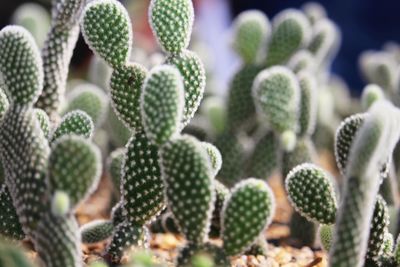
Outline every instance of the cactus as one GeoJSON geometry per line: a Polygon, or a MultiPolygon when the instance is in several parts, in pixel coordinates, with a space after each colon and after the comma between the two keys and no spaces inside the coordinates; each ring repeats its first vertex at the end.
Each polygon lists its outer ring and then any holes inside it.
{"type": "Polygon", "coordinates": [[[46,138],[48,138],[50,133],[51,124],[49,118],[45,112],[43,110],[36,108],[34,111],[36,117],[40,125],[40,127],[44,134],[46,138]]]}
{"type": "Polygon", "coordinates": [[[0,33],[0,44],[1,49],[0,71],[4,80],[8,97],[10,101],[10,106],[6,112],[0,126],[1,146],[0,152],[1,160],[5,168],[5,181],[24,232],[31,238],[38,254],[46,266],[79,266],[81,262],[78,227],[72,212],[80,201],[85,198],[98,181],[100,166],[99,151],[90,143],[78,136],[66,136],[61,138],[55,143],[54,150],[50,150],[49,144],[39,122],[37,110],[32,106],[41,93],[43,81],[43,71],[38,49],[34,43],[31,35],[25,29],[15,26],[7,26],[0,33]],[[74,182],[81,179],[85,182],[79,185],[74,182]],[[74,160],[84,157],[85,161],[74,160]],[[19,66],[16,70],[9,66],[19,66]],[[83,170],[78,175],[75,170],[83,170]]]}
{"type": "Polygon", "coordinates": [[[91,138],[94,130],[93,120],[84,112],[79,110],[75,110],[68,113],[64,116],[59,124],[53,131],[50,138],[50,142],[53,142],[61,137],[65,135],[72,134],[76,135],[81,136],[87,139],[91,138]]]}
{"type": "Polygon", "coordinates": [[[381,167],[393,150],[394,146],[398,140],[399,130],[397,118],[399,115],[397,110],[389,104],[384,102],[380,102],[375,104],[370,108],[369,115],[365,120],[354,140],[351,148],[347,167],[345,172],[347,179],[344,189],[343,200],[338,213],[335,230],[335,236],[330,254],[330,266],[362,266],[364,257],[366,253],[368,236],[367,232],[373,215],[373,207],[374,201],[379,189],[381,167]]]}
{"type": "Polygon", "coordinates": [[[20,248],[19,247],[8,244],[7,245],[5,241],[0,241],[0,266],[15,267],[35,267],[36,265],[32,263],[32,261],[25,255],[25,251],[24,251],[20,248]]]}
{"type": "Polygon", "coordinates": [[[51,26],[42,50],[43,61],[44,79],[43,89],[38,100],[35,105],[39,108],[43,109],[49,116],[52,121],[56,120],[65,90],[69,64],[71,59],[73,50],[77,41],[79,34],[79,29],[78,20],[85,1],[83,0],[70,0],[62,2],[54,1],[51,14],[51,26]]]}
{"type": "Polygon", "coordinates": [[[293,55],[288,62],[287,65],[294,73],[298,73],[302,71],[307,71],[313,74],[316,70],[316,64],[314,56],[312,55],[310,51],[303,49],[304,50],[300,50],[293,55]]]}
{"type": "Polygon", "coordinates": [[[302,7],[302,9],[305,14],[308,18],[311,24],[313,25],[320,21],[322,19],[326,17],[326,11],[324,7],[320,4],[316,2],[306,2],[302,7]]]}
{"type": "Polygon", "coordinates": [[[17,215],[13,204],[12,199],[6,185],[2,184],[0,187],[0,207],[2,211],[0,215],[0,238],[6,238],[14,240],[20,240],[24,238],[25,234],[22,229],[22,227],[19,221],[18,215],[17,215]]]}
{"type": "Polygon", "coordinates": [[[275,210],[275,205],[273,193],[267,184],[263,181],[252,178],[250,178],[235,185],[230,196],[225,202],[223,210],[222,225],[222,238],[224,243],[223,247],[227,255],[236,255],[246,250],[251,245],[252,245],[263,230],[271,223],[275,210]]]}
{"type": "MultiPolygon", "coordinates": [[[[266,120],[270,126],[280,137],[282,139],[284,132],[290,132],[295,133],[297,129],[297,116],[300,99],[300,90],[298,82],[296,78],[292,72],[286,68],[278,66],[262,71],[255,79],[253,89],[253,96],[259,115],[260,113],[261,118],[266,120]]],[[[285,147],[286,151],[291,148],[285,147]]]]}
{"type": "Polygon", "coordinates": [[[310,220],[324,224],[332,224],[335,222],[337,207],[337,201],[335,195],[335,190],[331,179],[325,171],[313,164],[305,163],[294,168],[288,175],[286,179],[286,189],[288,193],[289,199],[296,210],[297,211],[310,220]]]}
{"type": "Polygon", "coordinates": [[[143,92],[141,96],[141,107],[144,129],[149,140],[157,145],[161,145],[165,143],[170,139],[175,137],[179,132],[184,103],[184,97],[183,84],[179,73],[175,68],[168,66],[161,66],[153,69],[149,74],[145,81],[143,88],[143,92]]]}
{"type": "Polygon", "coordinates": [[[108,100],[106,95],[101,89],[96,86],[92,84],[80,84],[73,89],[67,96],[67,106],[63,110],[63,114],[76,110],[80,110],[86,112],[90,117],[96,127],[99,127],[103,122],[106,116],[107,110],[108,100]]]}
{"type": "Polygon", "coordinates": [[[306,17],[300,11],[292,9],[287,9],[278,14],[272,21],[272,32],[271,39],[268,46],[267,53],[266,65],[271,66],[284,63],[299,49],[307,45],[311,35],[309,23],[306,17]]]}
{"type": "Polygon", "coordinates": [[[212,175],[212,168],[206,151],[201,145],[201,143],[194,138],[189,136],[183,136],[170,142],[163,146],[160,152],[162,170],[165,187],[165,194],[169,208],[174,216],[180,230],[189,241],[195,243],[203,243],[206,239],[213,208],[214,195],[212,175]],[[193,209],[193,200],[197,207],[193,209]],[[195,178],[194,180],[187,178],[195,178]]]}
{"type": "Polygon", "coordinates": [[[314,133],[315,128],[316,124],[317,110],[317,84],[314,78],[310,73],[306,72],[302,72],[298,74],[298,78],[301,92],[300,113],[298,122],[299,130],[298,135],[299,137],[310,136],[314,133]]]}
{"type": "Polygon", "coordinates": [[[154,34],[163,50],[168,53],[173,54],[178,54],[188,47],[190,39],[194,17],[194,11],[192,1],[186,0],[178,0],[173,2],[166,0],[151,0],[149,11],[150,25],[154,34]]]}
{"type": "Polygon", "coordinates": [[[333,232],[334,230],[332,225],[320,225],[319,230],[319,237],[322,248],[327,252],[330,250],[332,242],[333,236],[333,232]]]}
{"type": "Polygon", "coordinates": [[[112,180],[114,186],[117,192],[118,190],[118,193],[120,189],[121,177],[121,168],[123,163],[123,159],[125,154],[125,149],[123,148],[119,148],[110,153],[110,154],[107,160],[106,167],[108,173],[112,180]]]}
{"type": "Polygon", "coordinates": [[[241,57],[242,61],[246,64],[254,63],[265,45],[270,33],[270,24],[268,19],[262,12],[255,10],[251,10],[249,11],[244,11],[237,17],[233,23],[233,29],[234,33],[233,42],[233,47],[237,54],[241,57]]]}
{"type": "Polygon", "coordinates": [[[382,88],[381,89],[378,85],[372,84],[368,84],[363,90],[361,98],[362,105],[364,110],[366,110],[370,107],[371,107],[374,102],[385,99],[384,98],[384,94],[382,88]]]}

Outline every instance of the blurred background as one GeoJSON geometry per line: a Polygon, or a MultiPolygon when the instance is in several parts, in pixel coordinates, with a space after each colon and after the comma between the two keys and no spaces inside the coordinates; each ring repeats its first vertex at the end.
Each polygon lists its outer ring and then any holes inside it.
{"type": "MultiPolygon", "coordinates": [[[[400,1],[396,0],[319,0],[318,2],[324,6],[330,18],[337,23],[342,33],[342,44],[338,55],[333,63],[332,70],[346,81],[351,89],[353,95],[358,95],[364,85],[358,66],[358,57],[361,52],[370,49],[380,49],[389,42],[400,42],[400,1]]],[[[262,10],[271,18],[280,11],[287,7],[300,8],[308,0],[194,0],[197,18],[196,17],[195,35],[207,50],[207,57],[206,64],[211,68],[216,79],[215,86],[218,92],[225,92],[229,78],[239,62],[230,48],[229,41],[229,27],[233,18],[243,10],[254,9],[262,10]]],[[[148,52],[153,52],[157,47],[154,43],[150,29],[147,22],[147,11],[149,0],[125,0],[124,3],[129,9],[134,29],[134,43],[148,52]]],[[[11,23],[14,12],[22,3],[35,2],[50,10],[50,0],[14,0],[10,1],[2,1],[2,6],[0,10],[0,21],[1,27],[11,23]]],[[[90,52],[81,38],[75,51],[72,64],[73,69],[85,68],[89,62],[90,52]]]]}

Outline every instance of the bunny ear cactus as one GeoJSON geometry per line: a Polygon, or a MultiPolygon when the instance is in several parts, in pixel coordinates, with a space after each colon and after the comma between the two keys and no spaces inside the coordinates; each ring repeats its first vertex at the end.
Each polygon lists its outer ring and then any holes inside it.
{"type": "Polygon", "coordinates": [[[117,192],[118,190],[118,193],[120,189],[121,177],[121,169],[126,150],[123,148],[119,148],[115,150],[109,155],[109,156],[107,160],[106,167],[107,171],[111,178],[114,186],[117,192]]]}
{"type": "Polygon", "coordinates": [[[36,117],[45,136],[48,137],[50,132],[51,124],[50,125],[50,120],[47,114],[41,109],[36,108],[34,111],[36,117]]]}
{"type": "Polygon", "coordinates": [[[20,240],[24,238],[25,234],[22,229],[22,227],[19,221],[18,215],[16,213],[15,208],[13,204],[12,199],[6,185],[2,184],[0,187],[0,210],[2,211],[0,215],[0,238],[3,237],[9,239],[16,240],[20,240]]]}
{"type": "Polygon", "coordinates": [[[373,103],[380,100],[384,100],[385,98],[383,90],[378,85],[372,84],[368,84],[363,90],[361,98],[362,106],[364,110],[366,110],[371,107],[373,103]]]}
{"type": "Polygon", "coordinates": [[[140,97],[142,85],[147,74],[147,70],[139,64],[133,63],[129,63],[129,58],[132,45],[132,36],[131,23],[127,11],[118,1],[112,0],[98,0],[90,3],[85,7],[81,21],[81,26],[83,35],[86,42],[96,55],[105,60],[113,69],[110,82],[110,89],[112,104],[115,112],[128,128],[132,130],[142,130],[142,120],[140,114],[140,97]],[[113,24],[113,28],[108,26],[113,24]]]}
{"type": "Polygon", "coordinates": [[[36,104],[37,107],[43,109],[49,116],[53,122],[58,117],[59,107],[65,90],[68,73],[69,64],[72,56],[73,51],[79,35],[79,27],[78,20],[85,2],[84,0],[67,0],[65,1],[53,1],[51,20],[51,27],[42,50],[44,77],[44,85],[43,90],[36,104]]]}
{"type": "Polygon", "coordinates": [[[317,104],[318,106],[317,99],[317,84],[315,79],[310,72],[302,72],[298,74],[298,78],[300,87],[301,95],[300,108],[299,123],[298,121],[299,130],[298,134],[300,137],[311,136],[314,132],[316,126],[317,114],[317,104]]]}
{"type": "Polygon", "coordinates": [[[222,157],[220,151],[215,146],[211,144],[206,142],[202,142],[201,144],[207,153],[210,163],[212,169],[213,177],[215,177],[221,168],[222,164],[222,157]]]}
{"type": "Polygon", "coordinates": [[[356,136],[351,147],[348,162],[345,173],[347,179],[344,187],[343,200],[338,213],[335,230],[335,236],[330,254],[330,266],[362,266],[366,252],[369,226],[372,219],[374,201],[379,189],[381,167],[386,161],[392,152],[400,134],[399,111],[386,102],[378,102],[372,106],[367,117],[356,136]]]}
{"type": "Polygon", "coordinates": [[[179,133],[184,105],[184,96],[183,85],[180,74],[175,68],[165,65],[154,68],[149,74],[144,84],[143,89],[141,105],[142,116],[144,129],[148,138],[156,145],[161,145],[165,143],[170,139],[174,137],[179,133]]]}
{"type": "Polygon", "coordinates": [[[164,0],[151,0],[149,11],[150,25],[154,34],[163,50],[168,53],[173,54],[178,54],[188,47],[191,35],[194,18],[194,12],[193,5],[191,0],[178,0],[174,1],[164,0]]]}
{"type": "Polygon", "coordinates": [[[55,128],[52,133],[50,138],[50,142],[53,142],[65,135],[73,134],[79,136],[81,136],[87,139],[91,138],[94,130],[93,120],[85,112],[78,110],[74,111],[71,111],[64,116],[59,124],[55,128]]]}
{"type": "Polygon", "coordinates": [[[174,66],[178,69],[183,79],[185,96],[184,111],[182,120],[183,126],[187,125],[194,115],[200,105],[201,100],[202,100],[206,84],[206,74],[204,66],[202,62],[198,56],[193,52],[187,50],[183,50],[179,55],[170,55],[166,60],[166,64],[174,66]]]}
{"type": "MultiPolygon", "coordinates": [[[[258,112],[263,120],[264,118],[273,130],[279,135],[282,141],[286,140],[287,133],[292,133],[293,136],[297,130],[297,116],[300,99],[300,89],[297,79],[291,71],[285,67],[277,66],[262,71],[255,79],[253,89],[253,96],[258,112]]],[[[291,150],[290,145],[284,143],[282,144],[285,150],[291,150]]]]}
{"type": "Polygon", "coordinates": [[[294,73],[299,73],[302,71],[307,71],[311,73],[315,73],[316,71],[317,66],[316,65],[315,58],[311,53],[310,51],[306,50],[302,49],[304,50],[300,50],[293,55],[288,62],[287,65],[294,73]]]}
{"type": "Polygon", "coordinates": [[[337,207],[337,203],[334,186],[331,179],[332,179],[324,170],[312,164],[306,163],[294,168],[288,175],[286,179],[286,184],[285,186],[288,193],[289,199],[292,205],[298,212],[311,221],[323,224],[332,224],[335,222],[337,207]]]}
{"type": "Polygon", "coordinates": [[[272,32],[271,39],[268,46],[267,53],[266,65],[271,66],[285,63],[297,50],[307,45],[310,39],[311,34],[309,22],[302,12],[292,9],[281,11],[272,21],[272,32]]]}
{"type": "Polygon", "coordinates": [[[233,47],[237,54],[241,57],[242,61],[246,64],[250,64],[255,62],[261,51],[266,43],[271,31],[270,27],[270,23],[267,17],[261,12],[257,10],[251,10],[249,11],[244,11],[235,19],[233,29],[233,47]]]}
{"type": "Polygon", "coordinates": [[[164,145],[160,151],[162,170],[165,188],[165,193],[167,204],[175,219],[182,233],[190,243],[201,243],[206,240],[209,228],[210,221],[212,214],[215,197],[213,180],[211,163],[206,151],[202,146],[200,142],[193,137],[184,135],[164,145]],[[194,208],[193,203],[196,203],[194,208]]]}
{"type": "Polygon", "coordinates": [[[81,84],[74,88],[71,93],[67,97],[67,105],[63,112],[66,113],[71,111],[80,110],[85,112],[89,115],[93,122],[96,127],[100,126],[106,117],[108,101],[107,95],[105,94],[103,90],[92,84],[81,84]]]}
{"type": "Polygon", "coordinates": [[[329,252],[329,251],[331,247],[333,236],[334,226],[332,225],[326,225],[322,224],[319,228],[319,238],[321,245],[324,250],[324,251],[329,252]]]}
{"type": "Polygon", "coordinates": [[[104,240],[110,237],[112,234],[114,230],[114,225],[112,221],[99,219],[100,220],[95,220],[88,223],[82,226],[80,229],[83,244],[84,243],[96,243],[104,240]]]}
{"type": "Polygon", "coordinates": [[[252,178],[250,178],[235,185],[230,196],[226,201],[224,205],[222,219],[222,238],[224,243],[223,247],[226,253],[231,256],[239,254],[251,246],[271,222],[275,211],[275,201],[274,196],[270,188],[264,181],[252,178]]]}
{"type": "Polygon", "coordinates": [[[320,4],[317,2],[308,2],[302,6],[302,9],[305,14],[309,20],[312,25],[316,24],[318,22],[327,16],[325,8],[320,4]]]}

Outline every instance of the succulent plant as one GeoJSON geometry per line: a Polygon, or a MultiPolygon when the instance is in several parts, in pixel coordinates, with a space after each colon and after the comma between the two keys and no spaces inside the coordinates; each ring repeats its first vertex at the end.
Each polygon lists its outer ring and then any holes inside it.
{"type": "Polygon", "coordinates": [[[384,99],[384,94],[382,88],[381,89],[378,85],[372,84],[368,84],[363,90],[361,98],[363,109],[366,110],[375,102],[384,99]]]}
{"type": "Polygon", "coordinates": [[[51,17],[51,26],[42,50],[44,79],[43,80],[43,89],[38,100],[34,105],[44,110],[49,116],[52,121],[56,120],[60,108],[60,104],[64,95],[70,62],[73,50],[77,41],[79,34],[79,27],[78,20],[85,2],[84,0],[68,0],[61,3],[58,0],[53,2],[51,17]]]}
{"type": "Polygon", "coordinates": [[[108,220],[104,220],[98,219],[100,220],[95,220],[82,226],[80,229],[83,243],[94,243],[102,241],[108,238],[112,235],[114,229],[114,225],[112,221],[108,220]]]}
{"type": "Polygon", "coordinates": [[[62,136],[70,134],[81,136],[87,139],[91,138],[94,130],[93,120],[84,112],[80,110],[75,110],[66,114],[62,119],[60,123],[56,126],[51,134],[50,138],[50,142],[53,142],[62,136]]]}

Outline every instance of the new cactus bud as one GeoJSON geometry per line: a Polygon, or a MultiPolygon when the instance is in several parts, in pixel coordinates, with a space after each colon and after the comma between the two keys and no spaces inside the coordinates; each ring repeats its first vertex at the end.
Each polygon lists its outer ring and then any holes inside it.
{"type": "Polygon", "coordinates": [[[71,207],[70,199],[67,193],[63,191],[57,191],[59,190],[55,191],[51,201],[51,211],[53,215],[61,217],[67,214],[71,207]]]}
{"type": "Polygon", "coordinates": [[[210,164],[212,168],[212,172],[214,177],[215,177],[221,168],[222,164],[222,157],[220,151],[215,146],[210,143],[204,142],[201,143],[201,144],[206,151],[209,159],[210,160],[210,164]]]}
{"type": "Polygon", "coordinates": [[[32,105],[37,99],[41,92],[43,84],[43,77],[42,60],[38,49],[33,38],[29,32],[20,26],[7,26],[0,31],[0,70],[8,98],[11,103],[20,104],[27,104],[32,105]]]}
{"type": "Polygon", "coordinates": [[[335,156],[337,165],[342,175],[345,175],[345,171],[347,166],[348,160],[349,155],[351,147],[357,132],[360,128],[368,115],[366,114],[355,114],[345,119],[338,128],[336,132],[335,143],[335,156]]]}
{"type": "Polygon", "coordinates": [[[266,64],[269,66],[285,63],[297,50],[308,44],[311,35],[309,22],[305,16],[299,10],[289,9],[281,12],[272,20],[272,33],[267,52],[267,57],[266,64]]]}
{"type": "Polygon", "coordinates": [[[96,243],[104,240],[110,237],[113,233],[114,229],[114,225],[112,221],[99,219],[100,220],[95,220],[88,223],[82,226],[80,229],[81,234],[83,243],[96,243]]]}
{"type": "Polygon", "coordinates": [[[201,244],[196,244],[190,243],[180,250],[176,262],[176,267],[193,267],[197,266],[194,262],[197,256],[204,256],[208,257],[211,261],[211,266],[218,267],[226,267],[230,266],[229,260],[223,249],[219,247],[209,243],[201,244]]]}
{"type": "Polygon", "coordinates": [[[298,135],[301,137],[307,136],[311,136],[314,132],[316,124],[317,114],[317,108],[318,104],[317,99],[317,84],[315,79],[311,73],[306,72],[302,72],[298,74],[298,76],[301,94],[300,108],[299,123],[298,122],[299,130],[298,135]]]}
{"type": "Polygon", "coordinates": [[[101,174],[100,155],[99,149],[81,137],[68,135],[58,139],[53,145],[49,160],[49,181],[53,192],[60,190],[64,192],[69,196],[71,207],[74,207],[84,200],[88,195],[92,193],[97,186],[101,174]]]}
{"type": "Polygon", "coordinates": [[[194,17],[194,12],[193,5],[191,0],[177,0],[173,1],[167,0],[152,0],[149,9],[149,17],[150,25],[153,31],[154,36],[156,37],[162,49],[166,52],[172,54],[178,54],[188,47],[191,35],[194,17]]]}
{"type": "Polygon", "coordinates": [[[142,225],[146,223],[161,211],[164,207],[163,185],[160,168],[158,162],[158,147],[149,140],[144,133],[138,132],[130,139],[127,145],[122,167],[121,186],[123,203],[123,207],[129,220],[137,225],[142,225]]]}
{"type": "Polygon", "coordinates": [[[281,146],[285,152],[291,152],[295,148],[297,140],[296,134],[293,131],[289,130],[285,130],[280,136],[280,142],[281,146]]]}
{"type": "Polygon", "coordinates": [[[376,102],[376,101],[383,100],[385,97],[382,88],[381,89],[378,85],[372,84],[368,84],[363,90],[361,98],[362,104],[363,109],[366,110],[372,106],[372,104],[376,102]]]}
{"type": "Polygon", "coordinates": [[[263,179],[268,179],[278,167],[279,165],[280,152],[279,141],[274,132],[268,131],[258,139],[250,156],[247,160],[246,173],[246,177],[259,177],[263,179]]]}
{"type": "Polygon", "coordinates": [[[179,55],[173,55],[169,56],[166,60],[166,64],[174,66],[178,69],[183,78],[185,97],[184,112],[182,120],[183,125],[187,125],[194,115],[200,105],[201,100],[202,100],[206,84],[206,72],[203,64],[199,57],[196,53],[187,50],[183,50],[179,55]]]}
{"type": "Polygon", "coordinates": [[[8,190],[5,184],[1,184],[0,187],[0,210],[2,211],[0,215],[0,237],[2,237],[19,240],[23,239],[25,236],[17,214],[13,204],[12,199],[8,190]]]}
{"type": "Polygon", "coordinates": [[[132,46],[132,34],[130,18],[125,8],[117,0],[97,0],[91,2],[85,7],[81,21],[81,29],[86,42],[95,53],[106,61],[111,67],[116,68],[124,65],[128,62],[131,48],[132,46]]]}
{"type": "Polygon", "coordinates": [[[317,67],[316,64],[314,56],[307,50],[300,50],[294,54],[290,59],[287,64],[287,65],[294,73],[298,73],[302,71],[307,71],[311,73],[315,72],[317,67]]]}
{"type": "Polygon", "coordinates": [[[248,11],[244,11],[235,19],[233,29],[234,33],[233,42],[233,47],[245,64],[254,63],[259,55],[261,50],[264,46],[270,34],[270,23],[267,17],[261,12],[257,10],[252,10],[248,11]]]}
{"type": "Polygon", "coordinates": [[[34,112],[36,117],[39,122],[41,128],[46,138],[49,136],[51,128],[50,121],[49,117],[48,116],[45,112],[44,110],[37,108],[33,110],[35,111],[34,112]]]}
{"type": "Polygon", "coordinates": [[[210,220],[212,215],[214,198],[214,187],[213,182],[212,169],[209,157],[199,141],[187,134],[164,145],[160,151],[162,171],[164,180],[166,198],[168,207],[174,216],[175,220],[181,231],[189,242],[197,243],[201,243],[206,240],[209,229],[210,220]]]}
{"type": "Polygon", "coordinates": [[[257,110],[261,117],[267,121],[272,129],[281,135],[285,131],[291,131],[295,132],[297,128],[297,116],[300,99],[300,88],[297,79],[291,71],[285,67],[277,66],[262,71],[255,79],[253,89],[253,98],[256,104],[257,110]]]}
{"type": "Polygon", "coordinates": [[[236,255],[241,253],[251,246],[271,222],[275,211],[275,201],[274,196],[270,188],[264,181],[252,178],[250,178],[237,184],[232,190],[230,197],[228,197],[224,205],[222,221],[222,231],[223,247],[227,255],[236,255]]]}
{"type": "Polygon", "coordinates": [[[141,111],[144,129],[148,138],[155,144],[160,146],[167,142],[170,139],[176,137],[180,129],[184,106],[184,94],[182,78],[177,70],[173,67],[166,65],[161,65],[163,66],[156,67],[150,72],[144,83],[143,90],[141,97],[141,111]]]}
{"type": "Polygon", "coordinates": [[[253,82],[258,73],[263,69],[259,66],[253,65],[245,65],[238,70],[234,75],[232,79],[229,84],[229,91],[227,101],[227,125],[229,129],[235,130],[238,128],[251,128],[252,124],[255,124],[256,121],[254,117],[256,111],[252,94],[252,90],[253,82]]]}
{"type": "Polygon", "coordinates": [[[50,142],[53,142],[61,137],[65,135],[73,134],[88,139],[92,136],[94,130],[94,126],[91,118],[85,112],[78,110],[72,111],[66,114],[62,119],[60,123],[54,130],[50,138],[50,142]]]}
{"type": "Polygon", "coordinates": [[[286,189],[288,193],[289,199],[295,209],[304,216],[310,220],[323,224],[333,224],[335,220],[337,208],[337,203],[334,186],[331,179],[333,179],[324,170],[312,164],[306,163],[295,167],[288,175],[286,179],[286,189]]]}
{"type": "Polygon", "coordinates": [[[103,90],[92,84],[81,84],[74,88],[67,96],[67,107],[63,111],[64,114],[68,112],[76,110],[80,110],[86,112],[91,118],[93,122],[96,127],[100,126],[104,120],[107,112],[108,100],[107,96],[103,90]]]}
{"type": "Polygon", "coordinates": [[[400,134],[399,111],[387,102],[382,101],[373,105],[369,111],[369,115],[365,120],[355,138],[351,147],[348,162],[345,173],[347,178],[343,193],[343,200],[338,212],[335,230],[335,236],[330,254],[330,266],[362,266],[367,249],[368,233],[373,214],[373,206],[379,189],[381,168],[393,151],[394,147],[398,140],[400,134]]]}

